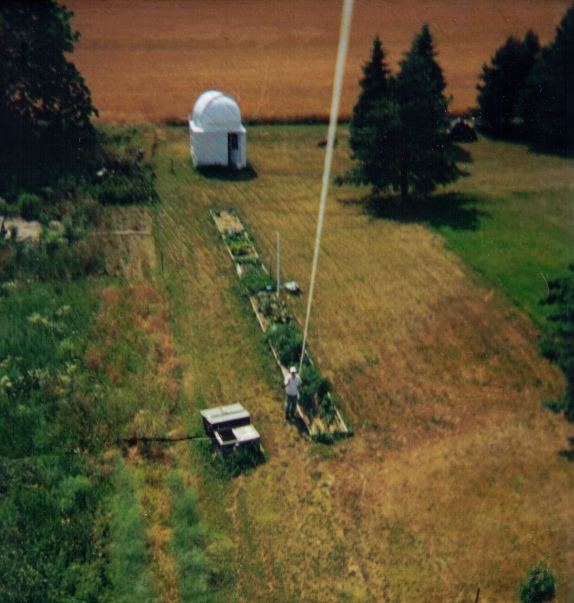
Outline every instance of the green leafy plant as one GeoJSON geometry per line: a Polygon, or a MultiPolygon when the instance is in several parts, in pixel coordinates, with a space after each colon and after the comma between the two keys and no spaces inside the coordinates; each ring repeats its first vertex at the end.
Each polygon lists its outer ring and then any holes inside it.
{"type": "Polygon", "coordinates": [[[302,368],[301,377],[303,384],[300,391],[300,403],[307,413],[313,415],[320,414],[331,421],[334,416],[334,404],[331,403],[329,394],[332,388],[331,384],[327,378],[323,376],[319,368],[315,365],[310,364],[302,368]]]}
{"type": "Polygon", "coordinates": [[[258,296],[258,308],[265,318],[267,318],[270,322],[283,324],[288,322],[292,319],[285,304],[273,294],[261,292],[258,296]]]}
{"type": "Polygon", "coordinates": [[[43,203],[41,198],[37,195],[28,193],[22,193],[18,198],[18,207],[21,217],[26,220],[39,220],[43,203]]]}
{"type": "Polygon", "coordinates": [[[262,270],[253,269],[249,271],[243,276],[242,281],[250,294],[254,294],[272,289],[274,285],[274,279],[270,274],[262,270]]]}
{"type": "Polygon", "coordinates": [[[521,603],[542,603],[546,601],[550,601],[555,595],[555,580],[549,568],[544,563],[540,562],[530,570],[527,579],[520,584],[520,599],[521,603]]]}
{"type": "Polygon", "coordinates": [[[280,362],[285,366],[296,364],[300,361],[303,341],[303,337],[300,331],[294,324],[289,322],[284,324],[274,324],[265,332],[265,338],[268,343],[272,344],[278,356],[280,362]]]}

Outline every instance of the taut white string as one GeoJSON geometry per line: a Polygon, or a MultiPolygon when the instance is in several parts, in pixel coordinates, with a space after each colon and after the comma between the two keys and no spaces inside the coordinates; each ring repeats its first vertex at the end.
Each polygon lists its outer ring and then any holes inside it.
{"type": "Polygon", "coordinates": [[[308,302],[299,370],[302,368],[306,345],[311,311],[321,238],[327,195],[331,172],[332,158],[338,120],[338,116],[344,71],[348,47],[353,5],[353,0],[344,0],[339,42],[333,89],[332,101],[324,167],[318,220],[308,302]]]}

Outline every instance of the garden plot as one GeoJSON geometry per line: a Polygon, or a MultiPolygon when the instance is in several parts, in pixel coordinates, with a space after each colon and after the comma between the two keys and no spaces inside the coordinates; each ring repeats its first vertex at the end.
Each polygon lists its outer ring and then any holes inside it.
{"type": "MultiPolygon", "coordinates": [[[[258,255],[252,238],[239,219],[234,209],[228,210],[211,210],[211,214],[235,266],[238,275],[247,289],[252,307],[267,341],[284,377],[288,374],[290,366],[300,364],[303,336],[300,329],[286,304],[276,292],[274,279],[258,255]]],[[[303,383],[296,412],[305,425],[310,435],[319,439],[346,435],[350,433],[336,406],[331,391],[331,385],[306,351],[301,373],[303,383]]]]}

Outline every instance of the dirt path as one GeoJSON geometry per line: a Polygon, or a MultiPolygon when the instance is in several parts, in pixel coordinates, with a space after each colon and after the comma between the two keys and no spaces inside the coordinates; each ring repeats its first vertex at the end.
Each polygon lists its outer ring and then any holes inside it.
{"type": "Polygon", "coordinates": [[[271,255],[276,224],[294,234],[284,248],[291,276],[302,282],[314,220],[290,221],[289,199],[299,199],[301,215],[313,216],[314,196],[300,194],[305,185],[304,157],[283,160],[278,178],[266,169],[265,147],[254,159],[260,177],[254,182],[203,180],[188,166],[186,138],[178,131],[170,131],[158,151],[158,188],[162,201],[155,214],[158,247],[164,262],[164,277],[172,299],[172,322],[183,364],[186,429],[199,427],[199,409],[240,401],[250,410],[268,456],[268,463],[230,483],[220,483],[202,469],[198,456],[190,449],[205,519],[213,530],[235,543],[229,561],[236,579],[227,596],[234,601],[472,601],[480,585],[482,602],[512,601],[526,569],[545,556],[567,583],[574,565],[566,527],[573,520],[569,494],[574,486],[573,468],[560,454],[568,432],[564,422],[540,408],[541,398],[561,389],[560,374],[538,358],[534,332],[525,319],[470,282],[457,259],[444,251],[436,236],[417,226],[373,223],[357,209],[339,206],[331,213],[322,268],[328,281],[360,282],[364,265],[355,259],[368,255],[381,263],[389,252],[409,257],[409,274],[400,273],[405,263],[387,264],[390,279],[405,284],[404,302],[386,306],[379,285],[361,287],[361,295],[336,297],[335,289],[319,292],[317,304],[324,309],[311,338],[322,364],[334,373],[336,393],[353,420],[356,436],[331,447],[314,444],[282,419],[282,388],[275,363],[261,341],[260,331],[208,212],[213,207],[236,207],[264,254],[271,255]],[[383,328],[397,353],[377,343],[383,328]],[[438,268],[454,276],[443,292],[438,268]],[[361,228],[371,234],[367,240],[348,235],[361,228]],[[364,319],[366,307],[377,322],[375,327],[364,319]],[[394,318],[383,325],[379,318],[388,311],[394,318]],[[412,253],[415,244],[426,253],[412,253]]]}

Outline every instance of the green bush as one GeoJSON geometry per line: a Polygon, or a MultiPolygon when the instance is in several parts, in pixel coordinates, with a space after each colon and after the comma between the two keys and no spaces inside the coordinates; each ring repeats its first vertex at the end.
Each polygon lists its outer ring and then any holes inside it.
{"type": "Polygon", "coordinates": [[[19,195],[17,204],[19,212],[22,218],[29,221],[34,220],[39,220],[41,215],[43,202],[41,198],[37,195],[28,193],[23,193],[19,195]]]}
{"type": "Polygon", "coordinates": [[[155,175],[149,166],[142,167],[137,163],[122,172],[109,173],[97,188],[97,195],[100,202],[105,205],[122,205],[148,203],[157,199],[157,193],[155,192],[154,183],[155,175]]]}
{"type": "Polygon", "coordinates": [[[260,292],[258,296],[258,309],[266,319],[273,323],[287,323],[292,319],[286,306],[280,298],[273,294],[260,292]]]}
{"type": "Polygon", "coordinates": [[[18,210],[17,206],[10,204],[4,199],[0,197],[0,217],[12,217],[18,214],[18,210]]]}
{"type": "Polygon", "coordinates": [[[273,324],[265,333],[265,338],[268,343],[272,344],[278,356],[280,363],[284,366],[294,365],[300,363],[303,341],[303,335],[293,323],[289,322],[284,324],[273,324]]]}
{"type": "Polygon", "coordinates": [[[540,562],[530,570],[527,579],[520,584],[520,599],[521,603],[542,603],[546,601],[550,601],[555,595],[555,581],[550,569],[540,562]]]}
{"type": "Polygon", "coordinates": [[[332,387],[328,379],[322,375],[320,369],[315,365],[307,365],[302,368],[301,377],[303,384],[300,391],[300,403],[307,413],[313,415],[318,412],[327,419],[331,420],[334,415],[334,404],[332,404],[328,395],[331,391],[332,387]]]}
{"type": "Polygon", "coordinates": [[[270,288],[273,289],[275,282],[272,276],[268,273],[262,270],[251,270],[243,276],[242,281],[250,294],[252,295],[262,291],[266,291],[270,288]]]}

